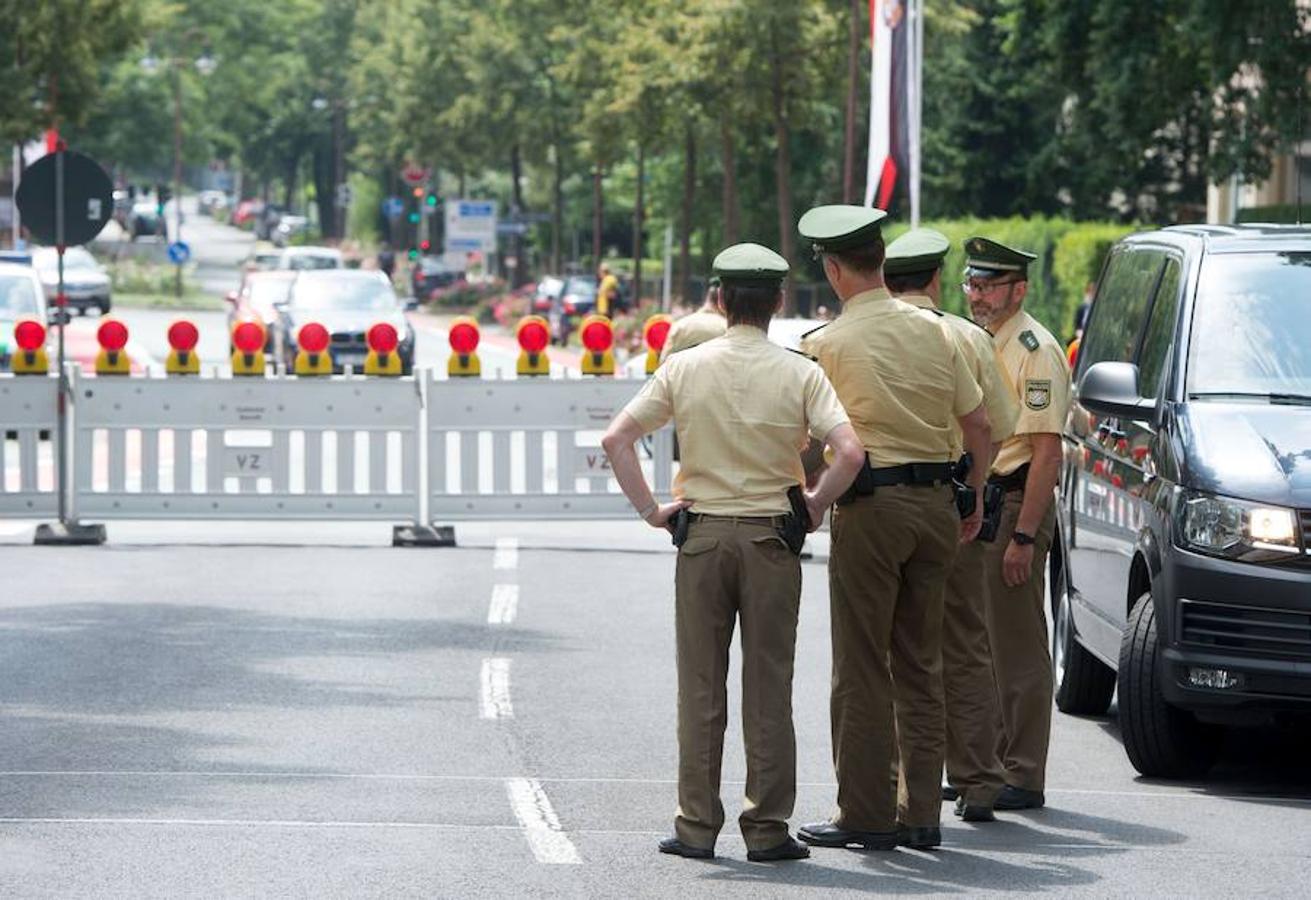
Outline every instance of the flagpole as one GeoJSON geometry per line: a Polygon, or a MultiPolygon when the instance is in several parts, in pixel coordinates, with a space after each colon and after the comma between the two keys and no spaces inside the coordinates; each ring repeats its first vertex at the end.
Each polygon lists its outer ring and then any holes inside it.
{"type": "Polygon", "coordinates": [[[923,0],[910,0],[908,9],[910,30],[907,43],[909,52],[907,80],[910,95],[908,99],[908,136],[910,164],[909,190],[911,211],[911,228],[918,228],[920,221],[922,87],[923,21],[923,0]]]}

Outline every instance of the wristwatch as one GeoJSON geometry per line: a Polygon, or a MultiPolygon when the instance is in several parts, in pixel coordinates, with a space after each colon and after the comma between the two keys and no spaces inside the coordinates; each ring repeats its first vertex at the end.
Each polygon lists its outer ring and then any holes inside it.
{"type": "Polygon", "coordinates": [[[1027,546],[1032,545],[1036,542],[1034,536],[1018,530],[1012,533],[1012,541],[1019,546],[1027,546]]]}

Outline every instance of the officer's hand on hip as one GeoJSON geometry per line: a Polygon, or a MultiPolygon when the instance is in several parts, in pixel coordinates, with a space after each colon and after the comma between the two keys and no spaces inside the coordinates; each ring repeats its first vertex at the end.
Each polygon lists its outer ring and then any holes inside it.
{"type": "Polygon", "coordinates": [[[1034,554],[1034,545],[1021,545],[1012,540],[1008,545],[1005,552],[1003,562],[1003,580],[1006,585],[1013,588],[1023,585],[1028,581],[1034,554]]]}
{"type": "Polygon", "coordinates": [[[981,529],[983,512],[981,504],[976,504],[975,510],[967,518],[960,520],[960,543],[964,544],[975,540],[981,529]]]}
{"type": "Polygon", "coordinates": [[[680,500],[659,506],[645,521],[654,528],[669,530],[670,519],[681,510],[691,505],[688,501],[680,500]]]}
{"type": "Polygon", "coordinates": [[[821,504],[815,495],[811,493],[805,493],[805,503],[809,520],[808,532],[815,532],[822,524],[827,510],[827,506],[821,504]]]}

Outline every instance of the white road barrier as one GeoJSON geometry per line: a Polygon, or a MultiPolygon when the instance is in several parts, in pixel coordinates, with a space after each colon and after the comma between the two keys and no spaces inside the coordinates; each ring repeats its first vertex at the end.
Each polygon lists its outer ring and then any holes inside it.
{"type": "Polygon", "coordinates": [[[58,379],[53,377],[0,375],[0,517],[34,518],[51,517],[57,514],[58,498],[55,488],[53,441],[57,420],[58,379]]]}

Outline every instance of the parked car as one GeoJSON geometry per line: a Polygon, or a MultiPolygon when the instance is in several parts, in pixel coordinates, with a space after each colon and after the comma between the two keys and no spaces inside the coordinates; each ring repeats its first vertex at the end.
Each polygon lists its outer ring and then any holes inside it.
{"type": "Polygon", "coordinates": [[[562,346],[567,345],[570,335],[581,319],[595,309],[598,290],[598,280],[593,276],[566,276],[557,294],[552,299],[552,303],[547,315],[550,326],[552,341],[562,346]]]}
{"type": "Polygon", "coordinates": [[[35,270],[30,266],[15,262],[0,262],[0,371],[8,371],[12,355],[16,349],[13,343],[15,325],[20,319],[31,316],[45,322],[48,318],[45,292],[35,270]]]}
{"type": "Polygon", "coordinates": [[[247,273],[273,270],[278,268],[282,255],[282,249],[277,247],[270,242],[264,241],[256,241],[246,259],[243,265],[243,270],[247,273]]]}
{"type": "Polygon", "coordinates": [[[239,227],[251,226],[263,216],[265,203],[261,200],[257,199],[246,199],[237,203],[233,209],[230,221],[232,225],[239,227]]]}
{"type": "Polygon", "coordinates": [[[198,210],[203,214],[218,216],[228,205],[228,197],[223,191],[210,189],[202,191],[198,194],[197,200],[198,210]]]}
{"type": "Polygon", "coordinates": [[[128,229],[133,240],[140,237],[155,236],[163,236],[165,232],[165,223],[154,200],[139,200],[132,205],[128,229]]]}
{"type": "Polygon", "coordinates": [[[1223,727],[1311,716],[1311,343],[1311,228],[1284,226],[1178,226],[1126,238],[1114,247],[1101,275],[1078,360],[1076,399],[1067,424],[1057,536],[1050,562],[1057,706],[1067,713],[1105,713],[1118,682],[1119,724],[1129,759],[1143,775],[1195,778],[1215,760],[1223,727]]]}
{"type": "Polygon", "coordinates": [[[417,299],[429,299],[436,291],[450,287],[463,279],[465,272],[448,267],[442,258],[425,256],[420,258],[411,268],[411,285],[412,295],[417,299]]]}
{"type": "Polygon", "coordinates": [[[340,269],[344,267],[341,251],[335,248],[320,246],[285,247],[281,252],[277,265],[277,269],[292,270],[340,269]]]}
{"type": "Polygon", "coordinates": [[[227,326],[229,336],[238,320],[257,319],[265,323],[266,333],[265,351],[271,353],[275,348],[275,335],[279,321],[280,307],[288,302],[291,285],[298,273],[286,270],[256,271],[247,274],[240,289],[227,294],[228,305],[227,326]]]}
{"type": "Polygon", "coordinates": [[[334,372],[342,372],[347,365],[358,371],[363,367],[368,350],[366,333],[373,324],[386,321],[395,327],[400,340],[398,350],[404,375],[413,373],[415,334],[404,314],[404,309],[390,281],[379,270],[343,270],[300,271],[293,282],[287,304],[280,309],[278,339],[288,370],[293,369],[296,352],[296,336],[301,326],[309,322],[321,323],[331,334],[330,351],[334,372]]]}
{"type": "Polygon", "coordinates": [[[560,297],[564,284],[564,277],[555,275],[544,275],[538,280],[533,293],[533,312],[538,313],[545,313],[550,311],[554,300],[560,297]]]}
{"type": "MultiPolygon", "coordinates": [[[[68,247],[64,254],[64,290],[69,309],[84,315],[88,309],[97,308],[103,316],[111,310],[111,279],[106,271],[84,247],[68,247]]],[[[53,247],[39,247],[33,251],[33,265],[44,287],[47,299],[53,301],[58,292],[58,253],[53,247]]]]}
{"type": "Polygon", "coordinates": [[[288,214],[283,214],[278,219],[276,226],[271,231],[269,237],[273,244],[279,247],[286,247],[294,239],[308,230],[308,218],[304,216],[288,214]]]}

